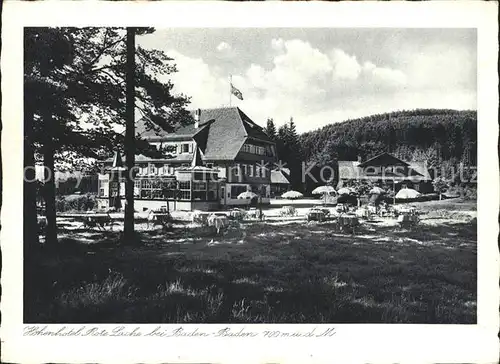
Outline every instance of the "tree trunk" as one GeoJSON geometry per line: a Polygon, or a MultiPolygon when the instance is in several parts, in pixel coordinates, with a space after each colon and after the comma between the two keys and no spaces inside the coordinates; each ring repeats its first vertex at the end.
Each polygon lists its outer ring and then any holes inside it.
{"type": "Polygon", "coordinates": [[[23,214],[24,218],[23,225],[23,234],[24,256],[29,252],[31,248],[38,246],[39,241],[37,217],[36,198],[37,191],[36,186],[35,160],[34,155],[34,150],[32,142],[33,124],[33,113],[25,108],[24,113],[24,170],[25,170],[23,178],[23,214]]]}
{"type": "MultiPolygon", "coordinates": [[[[46,228],[46,245],[53,245],[57,243],[56,207],[55,200],[55,177],[54,154],[53,138],[47,138],[43,147],[44,171],[44,189],[47,225],[46,228]]],[[[50,126],[50,123],[46,124],[50,126]]]]}
{"type": "Polygon", "coordinates": [[[126,198],[124,226],[124,243],[132,243],[135,241],[134,224],[134,182],[132,173],[135,163],[135,84],[134,80],[135,70],[135,27],[127,27],[127,48],[126,91],[126,125],[125,142],[126,174],[126,179],[125,194],[126,198]]]}

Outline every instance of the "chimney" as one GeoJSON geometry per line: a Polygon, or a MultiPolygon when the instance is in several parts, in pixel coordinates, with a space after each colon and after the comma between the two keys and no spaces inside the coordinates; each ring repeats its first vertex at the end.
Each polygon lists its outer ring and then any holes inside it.
{"type": "Polygon", "coordinates": [[[195,112],[194,118],[195,120],[194,127],[197,129],[199,127],[199,123],[201,114],[201,109],[197,109],[195,112]]]}

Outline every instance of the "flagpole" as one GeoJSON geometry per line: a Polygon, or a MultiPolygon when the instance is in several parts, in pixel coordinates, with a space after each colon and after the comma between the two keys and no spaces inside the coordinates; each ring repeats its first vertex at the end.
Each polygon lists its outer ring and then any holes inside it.
{"type": "Polygon", "coordinates": [[[230,90],[229,94],[230,98],[229,96],[229,105],[231,108],[232,94],[232,75],[229,75],[229,81],[230,79],[229,88],[229,92],[230,90]]]}

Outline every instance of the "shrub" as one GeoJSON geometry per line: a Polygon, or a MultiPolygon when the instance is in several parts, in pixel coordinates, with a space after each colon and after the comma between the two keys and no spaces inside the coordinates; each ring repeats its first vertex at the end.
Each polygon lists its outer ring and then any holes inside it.
{"type": "Polygon", "coordinates": [[[132,296],[133,292],[130,287],[127,290],[127,282],[121,274],[110,274],[104,281],[89,283],[61,294],[58,301],[63,307],[72,308],[87,308],[87,307],[103,305],[112,301],[121,301],[126,300],[132,296]]]}
{"type": "Polygon", "coordinates": [[[56,198],[56,209],[58,212],[77,211],[82,211],[93,210],[97,206],[96,197],[94,194],[86,194],[82,195],[76,195],[60,196],[56,198]]]}

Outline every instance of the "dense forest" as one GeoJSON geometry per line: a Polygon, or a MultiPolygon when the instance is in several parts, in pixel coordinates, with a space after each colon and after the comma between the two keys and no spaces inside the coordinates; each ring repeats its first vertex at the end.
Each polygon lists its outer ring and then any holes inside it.
{"type": "Polygon", "coordinates": [[[427,160],[431,166],[446,161],[452,160],[470,165],[475,165],[477,156],[477,111],[440,110],[432,109],[419,109],[410,111],[404,111],[375,115],[328,125],[320,129],[300,135],[299,140],[303,150],[305,160],[328,163],[333,160],[356,160],[358,156],[367,159],[383,152],[389,152],[405,160],[427,160]]]}
{"type": "Polygon", "coordinates": [[[267,127],[268,133],[277,143],[279,157],[292,167],[292,187],[301,191],[305,188],[298,179],[299,166],[303,161],[309,164],[314,163],[318,166],[331,165],[334,169],[338,160],[356,160],[360,157],[365,160],[384,152],[389,152],[404,160],[411,161],[427,161],[429,167],[439,167],[444,176],[457,166],[475,166],[477,162],[477,112],[440,109],[418,109],[409,111],[401,111],[370,116],[327,125],[321,129],[297,135],[292,121],[276,130],[273,121],[269,118],[267,127]]]}

